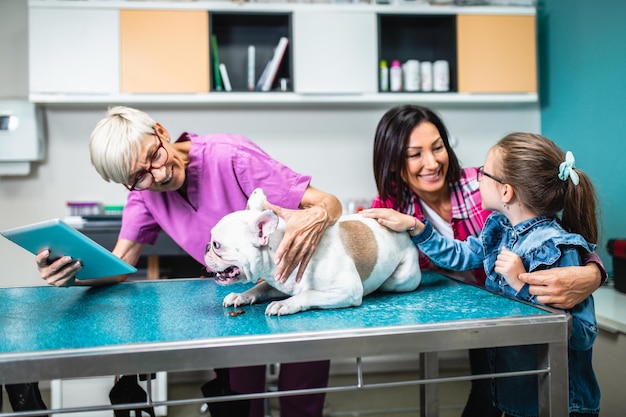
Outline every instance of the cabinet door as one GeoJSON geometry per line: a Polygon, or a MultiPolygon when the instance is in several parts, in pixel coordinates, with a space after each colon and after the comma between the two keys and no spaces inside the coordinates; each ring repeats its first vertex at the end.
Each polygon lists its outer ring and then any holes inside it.
{"type": "Polygon", "coordinates": [[[377,89],[377,42],[376,15],[372,12],[336,12],[332,13],[322,12],[294,11],[293,32],[294,91],[298,93],[313,94],[344,94],[375,93],[377,89]]]}
{"type": "Polygon", "coordinates": [[[155,10],[121,10],[120,16],[121,58],[121,92],[126,93],[205,93],[209,91],[209,52],[208,15],[207,11],[155,10]]]}
{"type": "Polygon", "coordinates": [[[458,15],[457,20],[458,92],[483,93],[537,93],[536,25],[535,16],[469,15],[458,15]]]}
{"type": "Polygon", "coordinates": [[[62,9],[30,8],[29,13],[29,89],[31,93],[73,93],[114,94],[119,92],[119,16],[117,10],[107,10],[85,9],[80,10],[62,9]]]}

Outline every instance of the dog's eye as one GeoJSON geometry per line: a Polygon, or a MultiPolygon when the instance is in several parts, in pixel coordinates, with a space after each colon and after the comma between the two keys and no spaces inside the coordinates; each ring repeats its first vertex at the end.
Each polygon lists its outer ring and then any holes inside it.
{"type": "Polygon", "coordinates": [[[214,242],[212,243],[214,248],[215,249],[219,249],[221,245],[220,244],[219,242],[214,242]]]}

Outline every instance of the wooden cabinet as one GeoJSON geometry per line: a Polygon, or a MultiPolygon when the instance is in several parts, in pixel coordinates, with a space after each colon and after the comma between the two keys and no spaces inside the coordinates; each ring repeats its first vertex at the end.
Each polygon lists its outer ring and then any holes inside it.
{"type": "Polygon", "coordinates": [[[466,93],[537,93],[537,61],[535,16],[458,15],[457,21],[458,92],[466,93]]]}
{"type": "Polygon", "coordinates": [[[209,89],[209,49],[208,16],[205,11],[191,10],[120,10],[120,70],[121,74],[120,89],[121,93],[207,93],[209,89]]]}
{"type": "Polygon", "coordinates": [[[384,105],[406,102],[434,103],[459,102],[537,102],[536,17],[534,8],[506,7],[467,7],[449,6],[433,7],[355,4],[167,2],[163,1],[131,2],[44,0],[29,0],[30,70],[30,101],[45,103],[232,103],[237,104],[290,103],[380,103],[384,105]],[[384,60],[448,61],[450,74],[450,89],[446,92],[379,92],[379,61],[384,60]],[[285,78],[287,87],[280,92],[275,81],[271,92],[248,91],[248,46],[256,46],[255,67],[257,80],[281,37],[290,39],[275,79],[285,78]],[[228,69],[233,91],[216,91],[212,36],[217,38],[219,61],[228,69]]]}

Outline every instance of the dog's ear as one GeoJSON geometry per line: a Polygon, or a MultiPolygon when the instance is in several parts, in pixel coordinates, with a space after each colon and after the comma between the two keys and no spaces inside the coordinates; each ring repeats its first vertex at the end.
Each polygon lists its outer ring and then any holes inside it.
{"type": "Polygon", "coordinates": [[[276,229],[278,225],[279,219],[277,215],[273,211],[269,210],[265,210],[257,217],[253,224],[253,228],[254,238],[253,242],[258,246],[263,246],[267,245],[269,241],[269,237],[276,229]]]}
{"type": "Polygon", "coordinates": [[[265,208],[263,203],[268,200],[264,192],[261,188],[256,188],[253,192],[249,197],[247,203],[246,209],[256,211],[263,211],[265,208]]]}

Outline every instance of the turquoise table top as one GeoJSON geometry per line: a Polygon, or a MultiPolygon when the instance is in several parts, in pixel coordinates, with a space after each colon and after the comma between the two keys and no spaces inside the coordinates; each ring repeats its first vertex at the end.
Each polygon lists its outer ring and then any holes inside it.
{"type": "Polygon", "coordinates": [[[273,317],[264,316],[265,304],[241,307],[246,313],[236,316],[229,315],[235,309],[223,307],[220,300],[231,291],[243,291],[247,288],[241,284],[223,288],[210,279],[187,279],[131,282],[107,287],[81,287],[59,288],[49,286],[0,289],[0,329],[3,339],[0,345],[0,356],[6,353],[88,348],[129,344],[170,342],[229,337],[271,335],[297,332],[340,331],[388,326],[411,326],[465,320],[483,320],[502,317],[539,315],[548,314],[546,310],[496,295],[480,288],[468,285],[434,273],[424,272],[421,286],[412,293],[376,293],[365,298],[360,307],[330,310],[313,310],[289,316],[273,317]]]}
{"type": "Polygon", "coordinates": [[[0,384],[106,375],[203,370],[211,368],[400,354],[433,354],[448,350],[527,344],[543,345],[541,363],[549,363],[549,375],[541,389],[556,395],[558,404],[567,408],[567,393],[562,382],[567,380],[567,340],[568,318],[565,314],[548,310],[506,298],[434,273],[424,272],[418,289],[409,293],[377,293],[366,297],[360,307],[329,310],[313,310],[288,316],[265,316],[265,304],[241,307],[246,313],[232,316],[233,308],[222,307],[221,301],[230,291],[243,291],[248,287],[241,285],[220,288],[212,279],[181,279],[131,282],[105,287],[78,287],[60,288],[49,286],[0,289],[0,384]]]}

